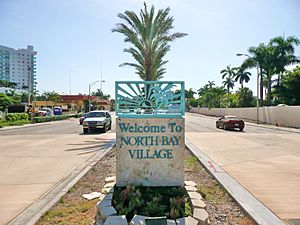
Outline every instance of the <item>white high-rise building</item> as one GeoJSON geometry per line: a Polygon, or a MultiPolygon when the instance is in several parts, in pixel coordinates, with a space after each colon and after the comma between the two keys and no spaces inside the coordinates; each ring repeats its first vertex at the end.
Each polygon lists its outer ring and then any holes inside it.
{"type": "Polygon", "coordinates": [[[5,80],[10,82],[14,82],[17,84],[16,89],[22,89],[30,92],[31,94],[36,88],[36,56],[37,52],[33,50],[33,46],[28,45],[26,49],[18,49],[18,50],[0,45],[0,80],[5,80]]]}

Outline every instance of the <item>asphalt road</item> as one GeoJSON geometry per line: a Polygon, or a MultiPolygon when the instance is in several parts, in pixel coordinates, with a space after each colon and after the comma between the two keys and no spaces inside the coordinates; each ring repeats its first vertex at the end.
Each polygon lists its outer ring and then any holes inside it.
{"type": "Polygon", "coordinates": [[[202,132],[223,133],[242,133],[246,134],[255,133],[273,133],[280,134],[280,133],[284,134],[294,132],[292,131],[286,131],[278,129],[275,127],[267,127],[265,126],[259,127],[252,123],[247,123],[243,132],[239,131],[238,129],[234,130],[229,130],[217,129],[215,124],[218,118],[216,117],[210,117],[196,114],[188,113],[186,115],[186,132],[202,132]]]}
{"type": "Polygon", "coordinates": [[[244,187],[279,217],[286,220],[296,219],[300,225],[300,147],[300,133],[299,129],[285,128],[281,128],[270,126],[247,123],[243,132],[218,129],[215,126],[216,118],[186,113],[186,137],[204,153],[244,187]]]}
{"type": "MultiPolygon", "coordinates": [[[[83,134],[82,126],[79,124],[78,119],[73,119],[69,120],[38,124],[35,126],[30,126],[16,129],[12,129],[1,131],[0,129],[0,135],[6,136],[7,134],[8,136],[15,135],[54,135],[52,134],[58,135],[73,134],[89,136],[90,135],[98,135],[103,133],[100,131],[95,131],[91,132],[88,134],[83,134]]],[[[115,129],[114,118],[113,116],[113,121],[112,130],[107,132],[115,132],[115,129]]]]}
{"type": "MultiPolygon", "coordinates": [[[[300,134],[291,129],[286,131],[275,127],[257,126],[248,122],[243,132],[237,131],[226,131],[215,128],[215,118],[186,113],[186,137],[201,149],[207,155],[266,205],[282,219],[298,219],[300,214],[300,156],[300,134]]],[[[77,119],[73,119],[21,127],[17,129],[0,130],[0,224],[5,224],[21,212],[59,182],[94,154],[100,154],[106,142],[115,137],[115,118],[113,114],[113,125],[112,130],[105,134],[98,132],[83,134],[82,128],[77,119]]]]}
{"type": "Polygon", "coordinates": [[[115,139],[115,135],[111,130],[105,134],[99,132],[95,132],[87,134],[83,134],[82,128],[77,119],[68,119],[70,120],[59,121],[9,129],[0,129],[0,225],[6,224],[25,209],[58,184],[69,176],[71,172],[78,168],[96,154],[103,154],[103,149],[107,147],[112,139],[115,139]]]}

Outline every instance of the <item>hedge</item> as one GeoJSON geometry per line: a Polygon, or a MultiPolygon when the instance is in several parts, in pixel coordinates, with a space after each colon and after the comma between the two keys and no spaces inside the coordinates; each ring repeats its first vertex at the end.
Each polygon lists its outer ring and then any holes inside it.
{"type": "Polygon", "coordinates": [[[32,123],[28,120],[21,120],[10,122],[0,120],[0,128],[7,126],[23,126],[21,125],[32,123]]]}
{"type": "Polygon", "coordinates": [[[10,113],[6,115],[6,122],[13,122],[23,120],[29,120],[29,115],[26,113],[10,113]]]}
{"type": "Polygon", "coordinates": [[[63,120],[67,119],[71,117],[73,117],[73,115],[59,115],[55,116],[46,116],[34,117],[33,120],[34,123],[39,123],[53,121],[63,120]]]}

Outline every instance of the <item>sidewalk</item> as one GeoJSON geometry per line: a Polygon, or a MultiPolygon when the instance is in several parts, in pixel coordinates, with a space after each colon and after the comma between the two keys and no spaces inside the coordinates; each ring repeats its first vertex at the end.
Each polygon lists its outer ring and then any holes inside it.
{"type": "Polygon", "coordinates": [[[213,161],[208,157],[199,149],[186,137],[186,145],[190,150],[198,159],[202,165],[223,187],[231,196],[253,219],[255,221],[260,225],[268,225],[272,224],[281,225],[285,224],[274,214],[250,193],[233,178],[228,174],[220,167],[213,161]]]}

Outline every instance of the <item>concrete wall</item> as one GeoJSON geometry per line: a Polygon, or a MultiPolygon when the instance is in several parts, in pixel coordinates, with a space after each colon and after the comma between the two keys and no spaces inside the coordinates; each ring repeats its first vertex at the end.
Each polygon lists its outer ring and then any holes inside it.
{"type": "MultiPolygon", "coordinates": [[[[259,122],[269,124],[281,126],[286,126],[300,128],[300,106],[276,106],[272,107],[259,107],[259,122]]],[[[198,113],[202,114],[207,115],[217,116],[232,115],[248,120],[252,121],[256,121],[257,117],[257,110],[255,106],[250,108],[210,108],[212,109],[204,108],[191,108],[190,112],[198,113]]]]}

